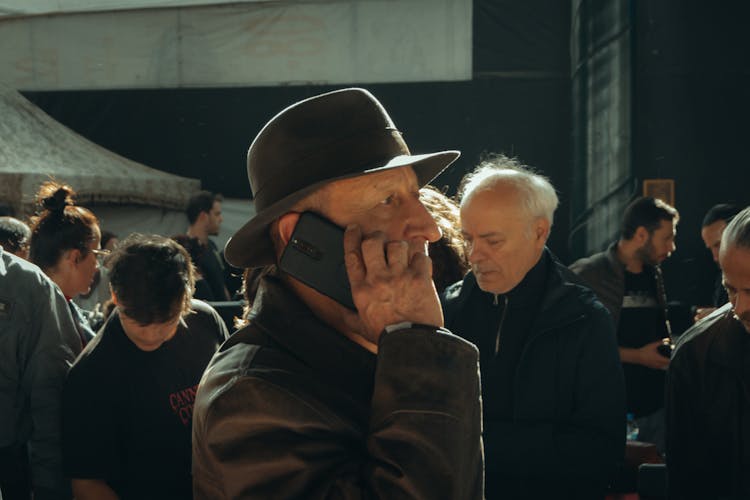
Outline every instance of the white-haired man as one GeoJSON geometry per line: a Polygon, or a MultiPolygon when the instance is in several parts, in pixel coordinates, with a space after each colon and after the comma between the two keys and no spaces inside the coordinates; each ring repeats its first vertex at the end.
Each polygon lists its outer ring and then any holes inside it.
{"type": "Polygon", "coordinates": [[[735,216],[723,232],[719,253],[719,261],[730,302],[703,319],[681,337],[676,346],[668,371],[666,444],[670,499],[745,499],[750,497],[750,376],[750,207],[735,216]]]}
{"type": "Polygon", "coordinates": [[[613,322],[605,309],[565,266],[561,265],[545,246],[559,199],[547,178],[536,174],[513,159],[498,156],[484,162],[461,183],[461,223],[471,270],[463,280],[446,290],[443,300],[447,328],[479,346],[481,365],[487,498],[576,498],[602,498],[609,479],[624,450],[624,384],[618,358],[613,322]]]}

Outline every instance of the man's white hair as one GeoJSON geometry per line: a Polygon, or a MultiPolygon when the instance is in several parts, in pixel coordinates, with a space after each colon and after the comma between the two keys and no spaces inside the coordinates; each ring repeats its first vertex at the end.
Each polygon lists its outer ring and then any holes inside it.
{"type": "Polygon", "coordinates": [[[476,191],[490,190],[500,184],[508,184],[514,187],[521,197],[524,209],[531,218],[543,218],[548,220],[551,226],[553,222],[554,212],[558,206],[559,202],[556,192],[548,178],[535,172],[529,167],[520,163],[517,159],[498,154],[484,160],[470,173],[465,176],[461,182],[459,189],[459,194],[462,206],[476,191]]]}
{"type": "Polygon", "coordinates": [[[741,248],[750,249],[750,207],[743,210],[733,217],[731,221],[725,229],[722,235],[720,247],[720,254],[723,254],[725,250],[731,246],[741,248]]]}

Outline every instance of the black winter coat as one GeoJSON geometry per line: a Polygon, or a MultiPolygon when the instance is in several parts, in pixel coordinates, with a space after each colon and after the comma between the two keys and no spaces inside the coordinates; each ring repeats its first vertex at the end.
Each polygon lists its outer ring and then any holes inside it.
{"type": "MultiPolygon", "coordinates": [[[[540,291],[538,312],[530,323],[531,327],[517,367],[513,383],[512,420],[496,420],[485,412],[484,427],[486,493],[488,500],[496,498],[558,498],[575,499],[602,498],[607,485],[624,454],[625,406],[625,388],[612,319],[595,295],[570,271],[545,250],[544,258],[548,259],[546,284],[540,291]]],[[[446,327],[477,345],[488,345],[475,335],[487,335],[486,320],[494,315],[493,295],[480,290],[473,274],[469,273],[464,280],[447,289],[443,297],[446,327]],[[477,315],[477,307],[471,307],[472,314],[464,314],[471,301],[481,301],[485,312],[477,315]]],[[[481,361],[483,401],[488,401],[497,382],[487,375],[494,353],[484,352],[481,361]]]]}
{"type": "Polygon", "coordinates": [[[669,477],[669,499],[709,500],[722,498],[743,499],[750,498],[750,386],[748,382],[748,335],[741,323],[734,318],[731,304],[726,304],[688,330],[679,340],[668,371],[667,399],[667,427],[666,440],[669,477]]]}

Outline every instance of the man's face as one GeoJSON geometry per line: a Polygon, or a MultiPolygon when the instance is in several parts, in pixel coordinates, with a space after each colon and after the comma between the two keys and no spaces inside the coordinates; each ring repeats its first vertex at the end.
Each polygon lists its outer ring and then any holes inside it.
{"type": "Polygon", "coordinates": [[[707,249],[711,251],[714,262],[719,263],[719,253],[722,234],[727,225],[727,223],[723,220],[718,220],[711,224],[702,228],[701,231],[701,236],[707,249]]]}
{"type": "Polygon", "coordinates": [[[675,241],[676,229],[671,221],[662,220],[659,227],[650,234],[647,240],[644,244],[636,253],[643,263],[654,266],[660,264],[670,256],[676,249],[675,241]]]}
{"type": "Polygon", "coordinates": [[[215,201],[210,211],[207,213],[208,217],[208,222],[207,226],[209,235],[215,236],[219,234],[220,227],[223,220],[222,213],[222,206],[221,202],[215,201]]]}
{"type": "Polygon", "coordinates": [[[342,227],[355,223],[360,226],[364,235],[380,232],[384,234],[387,241],[414,241],[425,245],[440,238],[440,232],[436,224],[419,199],[419,185],[412,167],[407,166],[334,182],[322,189],[324,202],[321,208],[323,215],[342,227]]]}
{"type": "Polygon", "coordinates": [[[481,289],[496,294],[507,293],[516,287],[540,258],[549,229],[549,223],[544,219],[536,219],[530,216],[524,211],[518,194],[513,187],[501,184],[490,189],[474,192],[461,204],[461,221],[462,233],[465,239],[467,257],[481,289]]]}
{"type": "Polygon", "coordinates": [[[122,327],[129,339],[140,349],[148,352],[156,350],[165,342],[169,340],[176,334],[179,323],[181,319],[179,315],[174,319],[163,323],[154,323],[144,326],[126,315],[120,309],[119,316],[122,327]]]}
{"type": "Polygon", "coordinates": [[[722,251],[720,255],[720,264],[723,274],[723,283],[726,289],[736,317],[742,324],[747,332],[750,333],[750,249],[737,247],[732,245],[722,251]]]}

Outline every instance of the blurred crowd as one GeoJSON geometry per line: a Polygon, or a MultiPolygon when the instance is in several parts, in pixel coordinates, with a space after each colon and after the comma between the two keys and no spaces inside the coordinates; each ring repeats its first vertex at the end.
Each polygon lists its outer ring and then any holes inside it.
{"type": "Polygon", "coordinates": [[[26,221],[0,216],[0,490],[2,499],[91,498],[328,498],[573,499],[616,498],[639,488],[638,467],[657,475],[654,498],[750,498],[750,208],[724,202],[709,209],[698,231],[716,265],[712,304],[696,304],[687,328],[677,327],[661,265],[674,251],[680,213],[664,200],[638,196],[623,211],[619,235],[602,251],[566,265],[547,246],[558,204],[558,189],[538,170],[503,154],[487,155],[461,182],[454,198],[429,183],[459,156],[457,150],[413,155],[383,107],[367,90],[345,89],[297,102],[269,121],[252,143],[247,160],[256,213],[221,250],[213,240],[222,225],[222,196],[205,190],[192,195],[186,207],[186,232],[178,235],[116,235],[102,228],[93,210],[76,204],[74,187],[49,180],[39,187],[36,214],[26,221]],[[298,231],[310,211],[335,228],[334,248],[320,226],[307,241],[298,231]],[[284,266],[285,253],[301,251],[308,274],[284,266]],[[332,287],[345,291],[347,304],[337,299],[332,287]]]}

